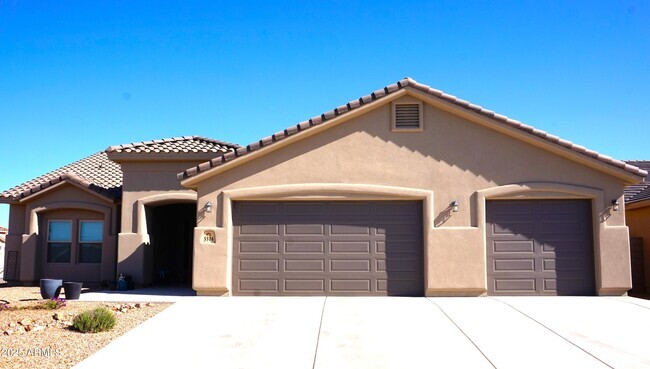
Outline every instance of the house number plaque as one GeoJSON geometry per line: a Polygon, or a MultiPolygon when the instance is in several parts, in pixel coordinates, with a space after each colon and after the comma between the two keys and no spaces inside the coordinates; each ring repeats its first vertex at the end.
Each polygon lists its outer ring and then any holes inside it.
{"type": "Polygon", "coordinates": [[[202,235],[202,243],[212,243],[212,244],[216,243],[216,239],[214,231],[204,231],[202,235]]]}

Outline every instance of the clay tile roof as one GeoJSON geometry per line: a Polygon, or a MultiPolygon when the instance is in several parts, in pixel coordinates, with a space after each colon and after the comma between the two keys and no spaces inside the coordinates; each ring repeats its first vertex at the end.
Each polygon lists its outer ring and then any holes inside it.
{"type": "Polygon", "coordinates": [[[142,154],[157,154],[180,153],[209,153],[222,154],[239,147],[239,145],[203,137],[195,136],[182,136],[180,137],[168,138],[157,140],[138,142],[108,147],[105,151],[109,153],[142,154]]]}
{"type": "MultiPolygon", "coordinates": [[[[650,179],[647,175],[643,182],[626,187],[624,191],[625,195],[625,199],[626,203],[635,202],[650,199],[650,179]]],[[[634,166],[646,171],[650,171],[650,160],[627,160],[626,163],[634,166]]]]}
{"type": "Polygon", "coordinates": [[[105,152],[99,152],[60,168],[0,193],[0,198],[19,200],[49,187],[50,186],[62,181],[71,181],[107,197],[115,200],[121,196],[122,174],[119,164],[109,160],[105,152]]]}
{"type": "Polygon", "coordinates": [[[418,90],[436,98],[458,106],[491,119],[497,124],[508,126],[536,136],[580,154],[587,156],[639,176],[647,176],[647,172],[637,167],[601,154],[540,130],[481,107],[417,82],[411,78],[407,77],[397,82],[372,93],[308,120],[287,128],[283,131],[262,139],[236,151],[233,155],[224,155],[216,158],[178,174],[178,179],[182,180],[219,166],[267,146],[315,126],[323,124],[327,121],[385,97],[407,87],[418,90]]]}

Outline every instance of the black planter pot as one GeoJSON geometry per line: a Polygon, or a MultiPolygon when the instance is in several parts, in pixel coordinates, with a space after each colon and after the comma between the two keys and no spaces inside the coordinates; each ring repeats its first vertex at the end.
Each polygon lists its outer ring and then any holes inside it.
{"type": "Polygon", "coordinates": [[[59,296],[63,282],[61,279],[40,279],[40,292],[43,299],[51,299],[59,296]]]}
{"type": "Polygon", "coordinates": [[[68,300],[77,300],[79,299],[82,287],[82,282],[65,282],[63,283],[63,287],[65,294],[65,298],[68,300]]]}

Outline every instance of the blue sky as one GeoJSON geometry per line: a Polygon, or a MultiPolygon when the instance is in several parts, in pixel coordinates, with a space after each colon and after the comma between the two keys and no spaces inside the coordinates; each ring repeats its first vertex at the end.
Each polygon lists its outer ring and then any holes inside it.
{"type": "MultiPolygon", "coordinates": [[[[211,1],[15,1],[0,0],[0,186],[3,190],[115,144],[183,135],[200,135],[245,144],[330,109],[406,76],[619,159],[650,159],[647,136],[650,132],[650,2],[629,0],[591,1],[288,1],[233,2],[211,1]]],[[[8,206],[0,205],[0,225],[7,225],[8,206]]]]}

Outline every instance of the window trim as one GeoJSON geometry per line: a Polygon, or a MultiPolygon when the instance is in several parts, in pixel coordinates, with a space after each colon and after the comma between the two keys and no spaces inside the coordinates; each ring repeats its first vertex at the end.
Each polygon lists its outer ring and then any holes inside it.
{"type": "Polygon", "coordinates": [[[391,132],[407,133],[422,132],[424,129],[424,105],[422,101],[418,99],[406,97],[398,100],[391,103],[391,132]],[[417,103],[419,110],[419,124],[417,128],[409,128],[397,127],[397,106],[402,105],[413,105],[417,103]]]}

